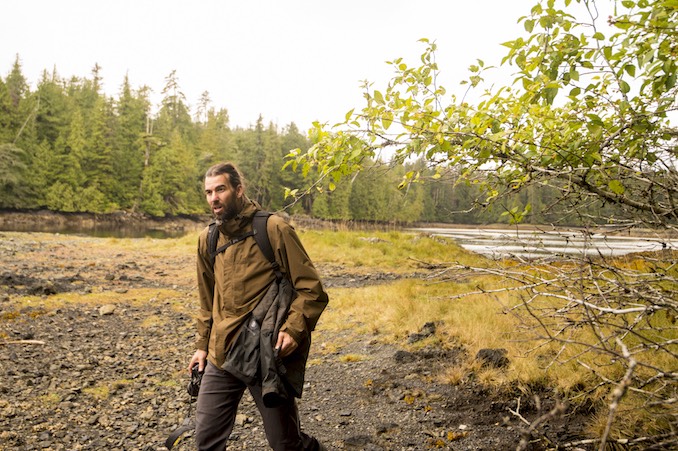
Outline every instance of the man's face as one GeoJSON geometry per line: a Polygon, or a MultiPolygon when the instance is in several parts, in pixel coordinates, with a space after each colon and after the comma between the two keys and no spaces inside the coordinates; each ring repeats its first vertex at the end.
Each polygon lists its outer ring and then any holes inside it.
{"type": "Polygon", "coordinates": [[[241,199],[243,192],[242,184],[236,188],[232,188],[228,175],[223,174],[205,178],[205,191],[206,199],[212,210],[214,217],[225,221],[234,218],[239,212],[241,208],[241,199]]]}

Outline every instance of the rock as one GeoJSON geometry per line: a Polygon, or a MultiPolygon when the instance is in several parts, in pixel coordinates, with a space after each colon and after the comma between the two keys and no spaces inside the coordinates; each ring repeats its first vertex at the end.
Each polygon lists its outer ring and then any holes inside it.
{"type": "Polygon", "coordinates": [[[364,435],[359,435],[355,436],[349,437],[344,440],[344,444],[349,447],[359,447],[364,446],[371,443],[371,437],[364,435]]]}
{"type": "Polygon", "coordinates": [[[408,343],[412,344],[413,343],[417,342],[434,335],[436,331],[436,327],[435,323],[431,322],[426,322],[422,327],[418,333],[412,334],[408,337],[408,343]]]}
{"type": "Polygon", "coordinates": [[[99,308],[99,315],[102,316],[112,315],[115,311],[116,310],[116,306],[111,304],[107,304],[102,306],[99,308]]]}
{"type": "Polygon", "coordinates": [[[412,353],[405,351],[399,350],[395,352],[394,356],[394,360],[398,363],[408,363],[416,361],[416,356],[412,353]]]}
{"type": "Polygon", "coordinates": [[[483,367],[504,368],[508,366],[510,362],[506,356],[507,350],[502,348],[496,349],[485,348],[478,351],[475,357],[477,361],[482,361],[483,367]]]}
{"type": "Polygon", "coordinates": [[[235,420],[235,424],[238,426],[242,426],[246,424],[248,419],[246,414],[237,414],[235,420]]]}

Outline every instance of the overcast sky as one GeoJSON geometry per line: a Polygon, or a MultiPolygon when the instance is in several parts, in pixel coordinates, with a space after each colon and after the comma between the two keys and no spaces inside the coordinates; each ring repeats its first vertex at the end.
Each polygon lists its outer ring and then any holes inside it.
{"type": "Polygon", "coordinates": [[[3,19],[0,28],[0,72],[4,78],[9,72],[18,53],[24,73],[33,90],[43,71],[55,68],[62,78],[89,77],[95,64],[100,64],[105,93],[116,97],[126,73],[134,89],[147,84],[154,92],[153,102],[158,102],[167,77],[174,69],[192,112],[203,91],[208,91],[214,108],[227,108],[233,126],[250,126],[260,115],[282,127],[294,121],[303,131],[315,120],[333,123],[342,119],[347,110],[362,107],[361,79],[374,82],[376,87],[383,87],[393,74],[386,62],[402,56],[410,65],[417,65],[425,46],[417,41],[422,38],[434,39],[438,46],[437,60],[442,72],[442,83],[449,91],[462,92],[457,83],[467,76],[467,69],[478,57],[488,63],[498,63],[506,50],[499,44],[523,34],[517,18],[526,15],[537,0],[238,0],[11,0],[2,4],[3,19]]]}

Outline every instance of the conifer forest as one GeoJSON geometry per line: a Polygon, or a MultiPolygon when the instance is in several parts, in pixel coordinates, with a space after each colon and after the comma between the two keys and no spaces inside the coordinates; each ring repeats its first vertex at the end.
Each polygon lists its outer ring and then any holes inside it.
{"type": "Polygon", "coordinates": [[[369,161],[351,181],[328,189],[328,183],[318,185],[315,175],[284,168],[286,157],[294,148],[304,153],[312,144],[307,134],[293,123],[282,126],[265,121],[265,111],[249,128],[231,127],[227,108],[212,106],[207,91],[192,105],[183,93],[175,71],[166,76],[160,105],[151,104],[149,86],[136,87],[126,78],[115,97],[104,94],[100,67],[96,64],[89,75],[64,77],[46,69],[38,81],[27,80],[22,72],[21,59],[18,54],[0,83],[0,209],[46,209],[57,212],[79,212],[106,213],[122,211],[137,212],[157,217],[207,213],[207,207],[202,194],[202,180],[205,170],[217,161],[232,161],[238,165],[246,177],[249,195],[265,208],[325,219],[408,223],[425,221],[433,222],[480,223],[506,222],[506,211],[529,202],[533,206],[528,222],[543,223],[559,216],[558,212],[539,208],[549,203],[549,190],[524,191],[491,209],[474,208],[482,204],[479,191],[469,184],[459,183],[453,168],[443,177],[432,178],[425,183],[409,183],[406,187],[398,186],[404,175],[413,168],[425,175],[428,171],[423,160],[394,165],[380,159],[369,161]],[[299,198],[284,195],[286,191],[307,193],[299,198]]]}

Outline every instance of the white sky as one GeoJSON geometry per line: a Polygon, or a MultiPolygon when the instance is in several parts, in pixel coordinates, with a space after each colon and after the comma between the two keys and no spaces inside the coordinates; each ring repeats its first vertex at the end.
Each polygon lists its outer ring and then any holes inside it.
{"type": "Polygon", "coordinates": [[[106,93],[116,97],[126,73],[134,89],[146,84],[153,90],[153,102],[158,103],[167,76],[174,70],[193,113],[201,93],[208,91],[214,107],[228,109],[232,126],[248,127],[262,114],[266,123],[271,121],[282,127],[294,121],[303,132],[316,120],[332,123],[342,120],[348,109],[363,107],[361,80],[370,80],[378,88],[385,86],[393,73],[385,61],[401,57],[412,66],[417,66],[425,45],[416,41],[422,38],[436,40],[438,47],[437,60],[442,72],[441,84],[450,91],[461,93],[458,82],[467,77],[467,68],[479,58],[487,64],[498,64],[506,49],[499,44],[523,34],[522,24],[517,24],[518,17],[526,15],[538,0],[238,0],[11,0],[3,3],[0,25],[0,73],[4,79],[10,71],[16,55],[20,57],[24,75],[34,89],[43,71],[55,68],[62,78],[90,77],[95,63],[99,63],[106,93]]]}

